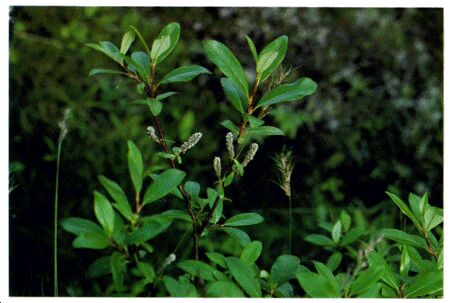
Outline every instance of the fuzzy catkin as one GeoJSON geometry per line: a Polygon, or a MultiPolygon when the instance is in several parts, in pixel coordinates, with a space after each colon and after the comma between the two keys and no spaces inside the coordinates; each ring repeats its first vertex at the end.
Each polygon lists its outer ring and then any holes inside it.
{"type": "Polygon", "coordinates": [[[152,126],[148,126],[147,129],[147,134],[154,142],[159,143],[160,141],[160,140],[156,134],[156,130],[152,126]]]}
{"type": "Polygon", "coordinates": [[[181,151],[183,154],[193,147],[198,143],[202,136],[202,133],[198,132],[190,136],[187,141],[184,142],[181,147],[181,151]]]}
{"type": "Polygon", "coordinates": [[[214,170],[216,175],[220,180],[221,176],[221,160],[220,158],[216,156],[214,159],[213,164],[214,170]]]}
{"type": "Polygon", "coordinates": [[[225,137],[226,139],[226,146],[228,153],[229,156],[232,160],[235,159],[235,151],[233,141],[234,140],[233,135],[231,132],[228,132],[225,137]]]}
{"type": "Polygon", "coordinates": [[[249,148],[247,153],[242,163],[242,166],[245,167],[246,167],[251,160],[253,160],[254,157],[259,147],[257,143],[252,143],[249,148]]]}

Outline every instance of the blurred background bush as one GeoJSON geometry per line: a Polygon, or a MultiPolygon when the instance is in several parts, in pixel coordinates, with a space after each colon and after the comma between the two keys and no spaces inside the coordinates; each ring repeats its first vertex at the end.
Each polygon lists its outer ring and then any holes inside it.
{"type": "MultiPolygon", "coordinates": [[[[88,77],[89,70],[96,67],[114,67],[106,57],[84,46],[88,42],[108,40],[118,45],[124,32],[134,24],[150,42],[165,24],[174,21],[181,23],[182,32],[179,46],[160,68],[163,73],[181,65],[199,64],[214,70],[203,54],[201,40],[211,38],[221,41],[230,47],[249,72],[253,68],[252,59],[244,38],[246,34],[253,38],[258,49],[283,33],[289,36],[289,47],[284,63],[286,68],[292,67],[291,80],[307,75],[319,84],[317,93],[301,102],[277,106],[270,115],[274,125],[286,131],[287,137],[266,140],[245,175],[232,189],[233,204],[229,205],[226,215],[252,209],[261,212],[266,219],[263,228],[250,229],[250,236],[263,242],[262,267],[272,264],[275,258],[286,250],[287,200],[275,183],[276,170],[272,157],[285,146],[292,148],[296,163],[292,180],[294,213],[294,251],[302,260],[321,259],[318,251],[302,240],[304,236],[317,228],[317,223],[332,218],[343,208],[369,230],[397,224],[398,212],[383,192],[388,189],[405,197],[410,192],[430,194],[431,203],[442,205],[443,177],[443,9],[234,8],[180,8],[12,7],[10,14],[10,243],[10,295],[27,296],[52,295],[52,218],[58,124],[66,107],[72,110],[69,133],[64,142],[60,191],[60,219],[70,216],[93,217],[92,190],[101,188],[96,175],[102,174],[116,180],[124,187],[130,189],[126,159],[126,139],[133,139],[143,152],[146,164],[154,168],[166,162],[154,156],[157,147],[144,135],[149,116],[139,106],[130,104],[137,97],[136,88],[122,79],[104,76],[88,77]]],[[[217,75],[202,76],[187,84],[172,86],[181,94],[170,99],[161,117],[169,139],[181,141],[195,131],[203,131],[204,137],[183,164],[190,180],[196,179],[205,187],[213,181],[212,158],[224,150],[225,129],[217,123],[233,114],[225,100],[217,75]]],[[[87,268],[98,253],[71,248],[71,235],[60,232],[60,291],[64,295],[99,295],[99,285],[83,278],[87,268]]],[[[164,241],[159,241],[155,254],[160,260],[171,251],[179,240],[179,233],[170,230],[164,241]]],[[[232,252],[234,245],[224,238],[216,243],[202,243],[203,249],[215,247],[232,252]]],[[[187,247],[178,257],[190,257],[187,247]]],[[[153,211],[167,209],[161,202],[153,211]]],[[[132,48],[142,49],[137,41],[132,48]]]]}

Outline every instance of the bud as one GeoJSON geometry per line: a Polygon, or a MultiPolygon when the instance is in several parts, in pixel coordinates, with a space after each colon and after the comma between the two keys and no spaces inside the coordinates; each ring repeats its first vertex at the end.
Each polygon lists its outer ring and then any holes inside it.
{"type": "Polygon", "coordinates": [[[252,143],[249,148],[247,153],[242,163],[242,166],[245,167],[246,167],[251,160],[253,160],[254,157],[259,147],[257,143],[252,143]]]}
{"type": "Polygon", "coordinates": [[[190,136],[187,141],[182,144],[181,148],[181,152],[184,154],[198,143],[202,136],[202,133],[198,132],[190,136]]]}
{"type": "Polygon", "coordinates": [[[229,157],[232,159],[236,158],[235,157],[235,151],[233,141],[234,140],[233,135],[231,132],[228,132],[226,135],[226,147],[228,151],[229,157]]]}
{"type": "Polygon", "coordinates": [[[154,142],[159,143],[160,143],[160,139],[159,138],[156,134],[156,132],[154,128],[155,127],[149,126],[147,128],[147,134],[154,142]]]}
{"type": "Polygon", "coordinates": [[[216,156],[214,159],[213,164],[214,170],[216,175],[220,180],[221,178],[221,160],[220,158],[216,156]]]}

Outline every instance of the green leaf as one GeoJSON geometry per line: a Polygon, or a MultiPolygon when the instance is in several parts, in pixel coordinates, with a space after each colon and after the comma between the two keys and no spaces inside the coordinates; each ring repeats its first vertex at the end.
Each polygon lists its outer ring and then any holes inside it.
{"type": "Polygon", "coordinates": [[[156,99],[160,101],[161,101],[173,95],[179,94],[176,92],[165,92],[167,93],[163,93],[156,96],[156,99]]]}
{"type": "Polygon", "coordinates": [[[231,121],[227,119],[219,123],[223,126],[229,130],[235,133],[237,133],[239,132],[239,128],[231,121]]]}
{"type": "Polygon", "coordinates": [[[338,252],[334,252],[328,259],[326,264],[328,268],[330,268],[331,271],[333,271],[337,269],[341,262],[343,257],[342,253],[338,252]]]}
{"type": "Polygon", "coordinates": [[[100,226],[93,222],[89,220],[80,218],[72,217],[71,217],[62,221],[62,228],[67,231],[76,235],[89,234],[87,233],[97,234],[101,236],[104,236],[105,234],[103,230],[100,226]]]}
{"type": "Polygon", "coordinates": [[[341,290],[339,286],[338,282],[334,276],[329,268],[325,265],[323,263],[314,261],[314,264],[319,275],[323,277],[326,282],[326,284],[322,286],[325,287],[332,291],[335,297],[340,297],[341,295],[341,290]]]}
{"type": "Polygon", "coordinates": [[[98,44],[92,43],[87,43],[86,46],[90,47],[98,51],[103,53],[121,65],[123,64],[123,61],[118,48],[112,43],[108,41],[102,41],[98,44]]]}
{"type": "Polygon", "coordinates": [[[243,113],[243,116],[244,120],[249,122],[250,126],[250,128],[255,128],[260,126],[264,124],[264,121],[246,113],[243,113]]]}
{"type": "Polygon", "coordinates": [[[428,232],[443,222],[443,209],[432,206],[427,206],[427,208],[424,214],[423,221],[424,228],[426,232],[428,232]]]}
{"type": "Polygon", "coordinates": [[[137,266],[140,271],[149,282],[153,282],[153,281],[155,277],[155,272],[153,266],[147,263],[143,262],[139,262],[138,261],[137,266]]]}
{"type": "Polygon", "coordinates": [[[163,278],[164,284],[171,297],[199,297],[199,295],[194,285],[189,282],[188,280],[183,280],[181,277],[179,282],[173,278],[169,276],[164,276],[163,278]]]}
{"type": "Polygon", "coordinates": [[[155,116],[155,117],[159,115],[162,109],[163,105],[158,99],[152,98],[146,98],[145,101],[149,109],[153,116],[155,116]]]}
{"type": "Polygon", "coordinates": [[[170,23],[163,28],[155,40],[154,40],[150,54],[150,56],[155,65],[159,64],[162,61],[171,53],[177,44],[179,40],[180,34],[180,25],[177,23],[170,23]]]}
{"type": "Polygon", "coordinates": [[[201,66],[197,65],[192,65],[190,66],[186,66],[178,68],[174,70],[173,70],[164,76],[163,78],[159,83],[159,84],[163,84],[189,81],[201,74],[211,74],[211,72],[207,69],[201,66]]]}
{"type": "Polygon", "coordinates": [[[247,98],[244,93],[239,87],[236,83],[228,78],[221,78],[221,84],[224,92],[227,99],[240,113],[244,113],[244,109],[245,111],[247,107],[247,98]]]}
{"type": "Polygon", "coordinates": [[[121,292],[127,289],[125,287],[124,284],[124,277],[126,270],[126,261],[125,257],[121,254],[117,252],[114,252],[111,256],[110,262],[111,267],[111,271],[113,279],[113,285],[117,292],[121,292]]]}
{"type": "Polygon", "coordinates": [[[100,175],[98,178],[106,190],[116,203],[112,205],[127,219],[131,221],[133,212],[126,196],[121,187],[115,182],[105,177],[100,175]]]}
{"type": "Polygon", "coordinates": [[[257,62],[257,58],[258,56],[256,48],[254,44],[254,43],[250,37],[246,35],[245,37],[251,52],[253,57],[254,61],[257,62]]]}
{"type": "Polygon", "coordinates": [[[340,221],[342,222],[342,226],[344,230],[344,232],[347,232],[349,229],[351,225],[351,221],[352,221],[351,217],[344,209],[340,214],[340,221]]]}
{"type": "Polygon", "coordinates": [[[233,277],[245,292],[251,297],[255,298],[261,297],[261,288],[255,272],[253,271],[251,267],[239,259],[235,257],[227,257],[226,260],[227,267],[228,267],[230,272],[233,277]]]}
{"type": "Polygon", "coordinates": [[[127,31],[123,36],[121,43],[120,51],[122,54],[126,54],[129,49],[131,45],[134,41],[136,36],[134,32],[130,31],[127,31]]]}
{"type": "Polygon", "coordinates": [[[258,126],[260,127],[251,128],[246,131],[246,137],[251,138],[256,137],[275,136],[284,136],[284,132],[280,129],[272,126],[258,126]]]}
{"type": "Polygon", "coordinates": [[[244,172],[244,168],[240,162],[238,160],[234,159],[233,158],[233,162],[235,167],[239,173],[240,176],[243,176],[244,172]]]}
{"type": "Polygon", "coordinates": [[[258,224],[264,221],[264,218],[260,215],[256,213],[243,213],[234,216],[228,219],[223,225],[226,226],[231,227],[242,226],[253,225],[258,224]]]}
{"type": "Polygon", "coordinates": [[[253,264],[259,257],[261,253],[262,249],[262,243],[259,241],[252,241],[251,243],[244,247],[244,248],[241,253],[240,258],[242,261],[249,265],[253,264]]]}
{"type": "Polygon", "coordinates": [[[233,298],[238,297],[245,297],[244,294],[240,288],[235,284],[229,281],[217,281],[210,284],[209,285],[206,291],[206,295],[209,297],[218,297],[220,298],[225,297],[229,297],[233,298]]]}
{"type": "Polygon", "coordinates": [[[217,41],[213,40],[207,40],[203,42],[203,44],[207,57],[230,79],[236,83],[242,90],[247,98],[248,94],[248,85],[247,78],[243,69],[241,65],[237,59],[227,47],[223,44],[217,41]]]}
{"type": "Polygon", "coordinates": [[[301,271],[296,273],[297,280],[303,289],[310,297],[315,298],[335,298],[340,297],[340,293],[336,293],[331,287],[324,287],[327,283],[324,277],[318,274],[308,271],[301,271]]]}
{"type": "Polygon", "coordinates": [[[409,234],[405,232],[395,229],[384,229],[381,231],[385,238],[395,241],[402,244],[406,244],[414,246],[428,250],[427,249],[427,245],[424,239],[418,236],[409,234]]]}
{"type": "Polygon", "coordinates": [[[338,243],[341,237],[342,233],[342,224],[340,220],[338,220],[333,227],[332,232],[332,238],[335,243],[338,243]]]}
{"type": "Polygon", "coordinates": [[[138,30],[136,27],[132,26],[130,26],[136,34],[143,45],[146,51],[148,56],[150,56],[150,52],[149,48],[142,35],[138,30]]]}
{"type": "Polygon", "coordinates": [[[127,244],[136,244],[145,242],[155,237],[165,231],[170,225],[172,221],[151,221],[145,223],[138,229],[132,232],[128,237],[126,241],[127,244]]]}
{"type": "Polygon", "coordinates": [[[399,197],[392,193],[388,192],[386,192],[386,193],[397,206],[403,214],[404,214],[411,219],[416,226],[419,226],[419,222],[417,218],[415,217],[413,213],[410,209],[399,197]]]}
{"type": "Polygon", "coordinates": [[[346,246],[354,242],[360,238],[361,236],[365,234],[365,230],[363,227],[359,226],[358,226],[351,229],[346,233],[342,239],[340,244],[343,246],[346,246]]]}
{"type": "Polygon", "coordinates": [[[233,238],[238,241],[239,244],[243,247],[244,247],[249,244],[251,240],[247,233],[239,229],[230,227],[225,227],[220,229],[221,230],[225,232],[233,238]]]}
{"type": "Polygon", "coordinates": [[[262,50],[258,56],[257,61],[257,72],[260,76],[260,80],[261,82],[267,79],[278,66],[280,65],[284,58],[287,50],[288,38],[287,36],[283,35],[270,43],[262,50]]]}
{"type": "Polygon", "coordinates": [[[333,240],[326,236],[318,234],[311,234],[307,236],[306,236],[304,240],[308,242],[312,243],[316,245],[325,246],[334,246],[335,244],[333,240]]]}
{"type": "Polygon", "coordinates": [[[311,95],[316,91],[317,85],[314,81],[309,78],[301,78],[295,82],[288,84],[283,84],[275,88],[263,96],[258,103],[256,108],[268,106],[285,102],[295,101],[300,99],[305,96],[311,95]]]}
{"type": "Polygon", "coordinates": [[[144,205],[155,201],[165,196],[169,193],[173,191],[181,182],[184,178],[186,174],[182,171],[177,169],[169,169],[160,174],[157,178],[149,187],[146,192],[144,196],[143,203],[144,205]]]}
{"type": "Polygon", "coordinates": [[[106,235],[102,234],[94,233],[86,233],[80,235],[76,237],[72,244],[75,248],[101,249],[104,249],[110,246],[110,242],[106,235]]]}
{"type": "Polygon", "coordinates": [[[99,74],[124,74],[124,75],[126,74],[122,72],[117,70],[108,69],[94,68],[96,69],[92,69],[89,73],[89,76],[91,76],[99,74]]]}
{"type": "Polygon", "coordinates": [[[186,260],[186,261],[179,262],[177,266],[183,270],[194,276],[197,276],[204,280],[211,281],[215,281],[218,279],[215,277],[219,277],[219,280],[223,280],[227,278],[220,272],[215,269],[209,265],[203,262],[195,260],[186,260]]]}
{"type": "Polygon", "coordinates": [[[102,194],[94,190],[94,211],[97,219],[100,223],[103,228],[108,235],[111,236],[114,230],[114,220],[115,216],[114,211],[112,206],[106,197],[102,194]]]}
{"type": "Polygon", "coordinates": [[[132,141],[128,141],[128,164],[130,176],[136,193],[138,193],[141,191],[143,178],[143,162],[141,153],[137,147],[132,141]]]}
{"type": "Polygon", "coordinates": [[[224,183],[223,187],[224,186],[225,187],[229,186],[232,182],[234,178],[234,174],[235,175],[233,171],[225,178],[224,183]]]}
{"type": "Polygon", "coordinates": [[[371,268],[372,267],[379,267],[383,268],[383,272],[381,276],[381,279],[387,284],[393,288],[397,290],[399,286],[399,282],[388,263],[377,253],[373,251],[368,255],[368,260],[371,268]]]}
{"type": "Polygon", "coordinates": [[[408,253],[408,251],[406,247],[408,247],[408,245],[403,245],[402,248],[402,253],[400,261],[400,274],[405,277],[408,277],[408,275],[410,268],[411,263],[411,259],[408,253]]]}
{"type": "Polygon", "coordinates": [[[144,81],[147,81],[150,75],[150,62],[147,54],[143,52],[139,51],[137,52],[133,52],[131,55],[131,59],[132,59],[130,63],[129,69],[133,71],[137,71],[141,77],[144,81]]]}
{"type": "Polygon", "coordinates": [[[209,260],[214,263],[222,267],[223,268],[228,268],[226,267],[226,263],[225,261],[226,257],[223,255],[219,253],[213,252],[207,252],[205,253],[209,260]]]}
{"type": "Polygon", "coordinates": [[[411,298],[422,297],[428,295],[430,295],[442,292],[443,288],[443,272],[439,270],[435,270],[437,271],[424,272],[417,274],[413,279],[410,284],[406,285],[404,292],[406,298],[411,298]]]}
{"type": "Polygon", "coordinates": [[[410,193],[408,197],[408,201],[411,209],[415,217],[416,218],[420,220],[422,217],[422,215],[423,207],[421,211],[420,209],[421,197],[416,195],[412,193],[410,193]]]}
{"type": "Polygon", "coordinates": [[[379,266],[377,267],[372,267],[365,271],[360,273],[354,282],[351,284],[350,289],[350,295],[352,296],[360,294],[365,292],[371,287],[379,280],[380,280],[383,274],[383,267],[379,266]]]}
{"type": "Polygon", "coordinates": [[[87,273],[87,277],[92,279],[93,278],[97,278],[108,274],[111,273],[111,269],[110,264],[111,257],[109,256],[104,256],[97,259],[93,262],[91,264],[88,268],[87,273]]]}
{"type": "Polygon", "coordinates": [[[275,261],[271,268],[270,274],[272,278],[277,284],[279,286],[290,280],[295,278],[295,274],[299,271],[300,265],[300,260],[298,257],[291,255],[281,255],[275,261]]]}

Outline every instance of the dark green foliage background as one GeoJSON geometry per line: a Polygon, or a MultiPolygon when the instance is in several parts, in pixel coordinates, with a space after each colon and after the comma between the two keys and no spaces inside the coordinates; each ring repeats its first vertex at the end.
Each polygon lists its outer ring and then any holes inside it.
{"type": "MultiPolygon", "coordinates": [[[[227,215],[248,210],[258,210],[265,218],[264,226],[250,229],[250,236],[263,242],[262,265],[269,264],[287,248],[287,201],[275,183],[275,168],[271,157],[285,145],[293,148],[297,163],[293,176],[294,232],[294,253],[304,261],[321,259],[320,252],[302,240],[305,235],[317,229],[317,223],[337,214],[343,208],[352,213],[355,208],[369,229],[395,225],[398,212],[384,193],[386,189],[403,194],[429,192],[432,204],[442,205],[443,35],[443,9],[210,8],[85,8],[15,7],[11,9],[10,46],[10,170],[15,170],[10,176],[17,188],[10,194],[10,295],[29,296],[52,295],[52,221],[56,142],[59,134],[58,122],[67,106],[73,111],[69,133],[63,144],[60,201],[60,218],[71,216],[93,218],[92,191],[101,188],[96,175],[102,174],[116,180],[131,193],[126,160],[126,139],[132,139],[142,151],[146,165],[152,167],[166,162],[154,156],[157,148],[145,135],[148,116],[141,107],[130,104],[137,96],[134,86],[117,78],[104,76],[88,77],[89,70],[95,67],[114,67],[107,58],[83,45],[88,42],[107,40],[119,45],[122,34],[134,24],[150,42],[165,24],[175,21],[181,23],[180,44],[160,68],[162,74],[180,65],[199,64],[213,70],[213,65],[205,59],[201,44],[202,39],[212,38],[223,42],[230,47],[245,67],[253,68],[251,55],[244,38],[245,34],[252,36],[258,49],[283,33],[289,36],[289,45],[284,64],[295,68],[290,79],[307,76],[319,83],[317,92],[303,101],[275,107],[270,119],[287,133],[287,137],[267,139],[241,181],[232,187],[233,204],[228,207],[227,215]]],[[[217,123],[235,114],[225,100],[218,77],[204,75],[186,84],[172,86],[182,94],[170,99],[161,116],[168,138],[181,141],[197,130],[205,134],[198,146],[186,158],[182,168],[188,172],[187,180],[197,180],[205,187],[213,182],[212,158],[224,150],[225,129],[217,123]]],[[[82,278],[91,261],[99,256],[98,252],[75,250],[71,247],[72,235],[60,232],[60,288],[63,295],[100,295],[98,285],[82,278]]],[[[158,243],[155,253],[160,260],[173,250],[180,239],[180,233],[172,228],[158,243]]],[[[233,245],[217,234],[216,242],[201,243],[203,250],[216,246],[233,253],[233,245]]],[[[178,259],[189,257],[189,244],[187,240],[183,250],[178,252],[178,259]]],[[[167,209],[163,202],[149,212],[167,209]]],[[[137,41],[131,49],[142,49],[137,41]]]]}

